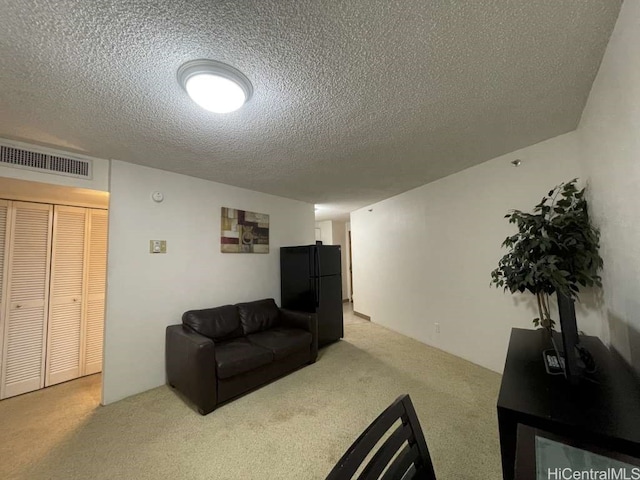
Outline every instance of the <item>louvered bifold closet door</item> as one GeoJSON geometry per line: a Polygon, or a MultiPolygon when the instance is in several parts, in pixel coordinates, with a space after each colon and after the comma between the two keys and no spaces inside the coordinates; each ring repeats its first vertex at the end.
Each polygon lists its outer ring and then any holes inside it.
{"type": "MultiPolygon", "coordinates": [[[[5,277],[6,269],[5,267],[8,256],[8,248],[9,244],[8,239],[8,224],[9,202],[5,200],[0,200],[0,374],[1,376],[3,361],[3,340],[5,309],[5,300],[6,296],[5,289],[7,284],[5,277]]],[[[0,376],[0,378],[0,384],[2,381],[0,376]]]]}
{"type": "Polygon", "coordinates": [[[80,377],[81,361],[81,334],[85,247],[86,225],[86,209],[82,208],[56,205],[54,213],[49,316],[47,351],[47,372],[45,385],[49,386],[75,378],[80,377]]]}
{"type": "Polygon", "coordinates": [[[89,209],[89,233],[87,257],[86,308],[85,312],[84,347],[83,351],[84,361],[83,375],[88,375],[100,372],[102,368],[105,300],[106,281],[108,214],[106,210],[89,209]]]}
{"type": "Polygon", "coordinates": [[[9,239],[9,255],[5,257],[7,272],[6,278],[3,358],[0,391],[0,398],[6,398],[44,387],[44,369],[47,315],[48,311],[49,271],[51,241],[52,205],[18,202],[10,202],[8,226],[10,230],[9,239]]]}

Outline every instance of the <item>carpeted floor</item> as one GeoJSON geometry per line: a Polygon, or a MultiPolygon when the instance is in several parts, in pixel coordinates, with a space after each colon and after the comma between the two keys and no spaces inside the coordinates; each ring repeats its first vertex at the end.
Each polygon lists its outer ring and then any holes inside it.
{"type": "Polygon", "coordinates": [[[187,406],[168,387],[160,387],[105,407],[98,407],[100,375],[96,375],[0,402],[0,478],[5,479],[262,479],[323,479],[344,451],[369,423],[400,394],[409,392],[416,407],[433,459],[439,480],[501,479],[495,406],[500,380],[500,375],[366,321],[345,318],[345,339],[322,350],[319,361],[202,417],[187,406]]]}

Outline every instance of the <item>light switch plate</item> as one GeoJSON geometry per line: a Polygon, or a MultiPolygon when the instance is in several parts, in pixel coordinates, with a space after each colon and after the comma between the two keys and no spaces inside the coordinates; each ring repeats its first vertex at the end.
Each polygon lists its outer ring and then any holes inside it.
{"type": "Polygon", "coordinates": [[[150,240],[150,253],[166,253],[166,241],[164,240],[150,240]]]}

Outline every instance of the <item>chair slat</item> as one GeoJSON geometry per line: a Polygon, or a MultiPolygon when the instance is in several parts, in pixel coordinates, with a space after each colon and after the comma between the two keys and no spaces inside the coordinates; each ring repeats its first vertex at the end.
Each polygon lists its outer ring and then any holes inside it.
{"type": "Polygon", "coordinates": [[[365,430],[351,446],[339,461],[326,480],[335,480],[351,478],[362,462],[377,443],[395,422],[403,414],[403,405],[399,402],[395,402],[382,412],[365,430]]]}
{"type": "Polygon", "coordinates": [[[416,445],[407,445],[391,464],[380,480],[394,480],[401,479],[404,475],[419,457],[419,450],[416,445]]]}
{"type": "Polygon", "coordinates": [[[435,474],[432,461],[428,449],[422,428],[413,405],[408,394],[401,398],[407,418],[413,429],[415,441],[420,453],[416,466],[417,469],[426,475],[424,478],[435,480],[435,474]]]}
{"type": "Polygon", "coordinates": [[[358,479],[363,480],[371,478],[378,478],[382,473],[391,460],[405,442],[412,438],[412,432],[410,426],[401,424],[387,440],[383,444],[378,450],[374,456],[369,462],[358,479]]]}
{"type": "Polygon", "coordinates": [[[327,480],[350,480],[379,441],[398,419],[402,420],[402,425],[396,429],[377,451],[362,472],[357,480],[377,480],[384,471],[383,480],[402,480],[408,471],[415,473],[414,478],[422,480],[435,480],[435,476],[432,463],[421,427],[414,408],[408,395],[402,395],[381,413],[365,430],[351,446],[328,475],[327,480]],[[394,460],[393,458],[405,441],[409,443],[394,460]],[[392,459],[393,460],[385,472],[385,469],[392,459]]]}

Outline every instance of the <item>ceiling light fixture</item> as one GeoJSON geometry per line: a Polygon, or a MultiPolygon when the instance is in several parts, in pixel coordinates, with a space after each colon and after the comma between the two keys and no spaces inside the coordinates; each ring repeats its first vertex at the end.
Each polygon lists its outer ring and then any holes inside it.
{"type": "Polygon", "coordinates": [[[238,70],[221,62],[203,59],[190,61],[182,65],[178,70],[178,81],[194,102],[206,110],[217,113],[228,113],[236,110],[243,106],[252,96],[253,88],[248,78],[238,70]]]}

